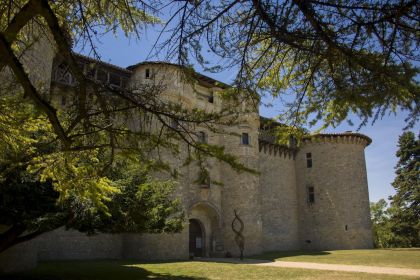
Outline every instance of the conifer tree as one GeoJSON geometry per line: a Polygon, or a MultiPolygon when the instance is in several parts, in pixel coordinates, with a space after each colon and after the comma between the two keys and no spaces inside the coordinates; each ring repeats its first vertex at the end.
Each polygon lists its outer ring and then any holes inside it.
{"type": "Polygon", "coordinates": [[[389,210],[391,214],[392,232],[398,237],[401,246],[412,247],[420,247],[420,139],[416,137],[413,132],[405,132],[399,137],[398,146],[399,148],[396,154],[399,159],[396,169],[396,178],[392,184],[396,191],[396,195],[390,196],[391,204],[391,209],[389,210]]]}

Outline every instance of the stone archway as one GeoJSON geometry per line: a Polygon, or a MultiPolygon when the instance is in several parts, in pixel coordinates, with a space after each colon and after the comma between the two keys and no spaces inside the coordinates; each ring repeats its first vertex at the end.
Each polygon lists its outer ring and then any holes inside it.
{"type": "Polygon", "coordinates": [[[189,238],[190,253],[197,257],[201,252],[201,256],[206,257],[215,256],[218,252],[221,255],[224,250],[223,245],[221,231],[221,217],[219,212],[214,205],[206,201],[202,201],[196,203],[191,206],[188,212],[188,216],[190,223],[190,240],[189,238]],[[196,248],[201,246],[203,248],[196,248]]]}

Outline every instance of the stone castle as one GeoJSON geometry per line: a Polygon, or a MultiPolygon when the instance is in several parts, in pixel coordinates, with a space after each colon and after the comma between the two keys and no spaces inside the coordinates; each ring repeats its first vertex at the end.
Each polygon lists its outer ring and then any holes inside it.
{"type": "MultiPolygon", "coordinates": [[[[227,164],[209,159],[209,173],[212,179],[224,183],[220,185],[212,184],[198,185],[193,177],[197,168],[193,166],[180,167],[180,172],[186,175],[180,178],[176,194],[181,198],[187,217],[187,222],[183,232],[175,234],[105,234],[87,236],[78,232],[61,229],[45,234],[37,239],[17,246],[4,253],[2,259],[9,258],[14,255],[29,262],[39,260],[80,259],[187,259],[190,255],[207,257],[216,256],[225,256],[228,252],[234,256],[240,255],[231,226],[235,208],[244,224],[245,252],[247,256],[267,251],[286,250],[311,250],[372,248],[372,239],[364,148],[372,142],[369,137],[356,133],[319,134],[304,139],[299,145],[278,145],[267,132],[274,125],[254,112],[244,114],[240,123],[226,129],[237,134],[213,134],[204,128],[198,133],[210,144],[224,145],[226,152],[234,155],[247,166],[259,171],[259,175],[235,172],[227,164]]],[[[208,111],[217,110],[223,106],[223,101],[217,93],[228,86],[204,75],[196,74],[194,83],[187,83],[179,78],[180,66],[159,62],[144,62],[125,68],[98,61],[81,55],[75,55],[81,66],[95,63],[94,78],[118,88],[133,82],[146,83],[154,79],[164,80],[170,90],[166,97],[189,108],[201,108],[208,111]]],[[[75,81],[71,75],[63,70],[52,52],[40,63],[42,70],[34,71],[58,102],[64,104],[69,101],[60,93],[71,87],[75,81]]],[[[181,165],[183,153],[177,158],[167,158],[174,166],[181,165]]],[[[43,48],[38,54],[35,50],[34,57],[42,57],[49,53],[43,48]]]]}

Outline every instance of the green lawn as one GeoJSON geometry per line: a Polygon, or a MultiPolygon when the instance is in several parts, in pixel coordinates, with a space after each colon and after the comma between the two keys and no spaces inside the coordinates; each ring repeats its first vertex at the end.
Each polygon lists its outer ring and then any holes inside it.
{"type": "Polygon", "coordinates": [[[249,280],[256,279],[260,280],[267,279],[300,279],[304,280],[357,279],[376,280],[374,279],[393,280],[416,279],[412,277],[395,276],[374,274],[356,273],[349,273],[328,271],[266,267],[260,267],[252,265],[217,263],[201,262],[197,261],[191,262],[142,263],[131,261],[70,261],[68,262],[51,262],[41,263],[35,270],[22,274],[6,276],[8,280],[101,280],[117,280],[158,279],[165,279],[178,280],[182,279],[193,280],[218,279],[245,279],[249,280]]]}
{"type": "Polygon", "coordinates": [[[315,252],[301,251],[269,252],[251,257],[258,259],[287,261],[306,262],[341,264],[366,265],[407,268],[415,268],[420,269],[420,248],[413,248],[405,249],[400,248],[396,249],[383,249],[361,250],[348,250],[326,251],[313,251],[315,252]]]}

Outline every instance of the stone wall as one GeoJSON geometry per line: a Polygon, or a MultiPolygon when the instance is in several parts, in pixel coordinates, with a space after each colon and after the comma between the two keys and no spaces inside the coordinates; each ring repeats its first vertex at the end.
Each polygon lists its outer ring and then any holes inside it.
{"type": "Polygon", "coordinates": [[[322,137],[303,143],[296,158],[297,186],[298,190],[299,228],[299,236],[301,248],[307,250],[343,249],[372,248],[372,241],[368,191],[364,149],[368,142],[367,140],[350,134],[346,136],[328,137],[322,137]],[[315,192],[315,203],[308,202],[308,187],[313,187],[315,192]],[[311,152],[313,166],[308,169],[306,155],[311,152]]]}
{"type": "Polygon", "coordinates": [[[40,261],[51,260],[60,260],[105,259],[120,259],[122,256],[122,235],[118,234],[99,234],[89,236],[83,233],[73,230],[66,230],[63,228],[53,231],[42,235],[32,242],[37,242],[38,252],[38,258],[40,261]]]}
{"type": "Polygon", "coordinates": [[[188,259],[188,224],[185,228],[181,233],[175,234],[100,234],[89,236],[84,233],[72,230],[67,231],[62,228],[42,235],[29,243],[37,254],[38,261],[59,260],[77,260],[100,259],[129,259],[152,260],[188,259]]]}
{"type": "Polygon", "coordinates": [[[37,242],[23,242],[12,247],[8,249],[0,254],[0,275],[3,273],[13,273],[32,269],[36,267],[38,261],[37,250],[37,242]]]}
{"type": "Polygon", "coordinates": [[[20,58],[25,70],[29,76],[30,80],[38,91],[43,94],[48,94],[50,90],[52,66],[56,50],[55,49],[55,43],[51,34],[45,30],[40,30],[38,23],[32,22],[25,26],[25,32],[28,36],[28,42],[26,42],[30,47],[26,48],[23,55],[20,58]]]}
{"type": "Polygon", "coordinates": [[[188,243],[188,223],[183,231],[177,234],[125,234],[124,236],[122,250],[122,257],[126,259],[155,260],[168,260],[179,259],[183,260],[188,259],[189,254],[188,243]]]}
{"type": "Polygon", "coordinates": [[[295,166],[294,158],[293,154],[286,151],[274,153],[269,147],[262,147],[259,160],[260,171],[261,199],[262,225],[262,247],[263,251],[287,250],[295,250],[299,249],[298,238],[298,206],[296,185],[295,166]]]}
{"type": "MultiPolygon", "coordinates": [[[[234,218],[234,209],[236,209],[240,217],[244,223],[244,229],[243,234],[245,238],[245,247],[244,252],[245,256],[255,254],[261,252],[261,244],[262,224],[261,213],[260,180],[258,175],[245,172],[238,173],[224,162],[221,167],[223,185],[221,198],[222,202],[223,232],[223,237],[225,246],[225,250],[231,252],[234,256],[239,256],[239,250],[237,245],[234,240],[235,235],[231,228],[231,224],[234,218]]],[[[252,169],[258,170],[258,159],[259,155],[258,136],[259,118],[257,114],[250,114],[246,116],[241,125],[230,128],[232,132],[238,133],[240,135],[223,135],[222,143],[225,147],[227,153],[236,155],[243,164],[252,169]],[[250,145],[245,145],[241,144],[240,133],[249,133],[250,145]]]]}

